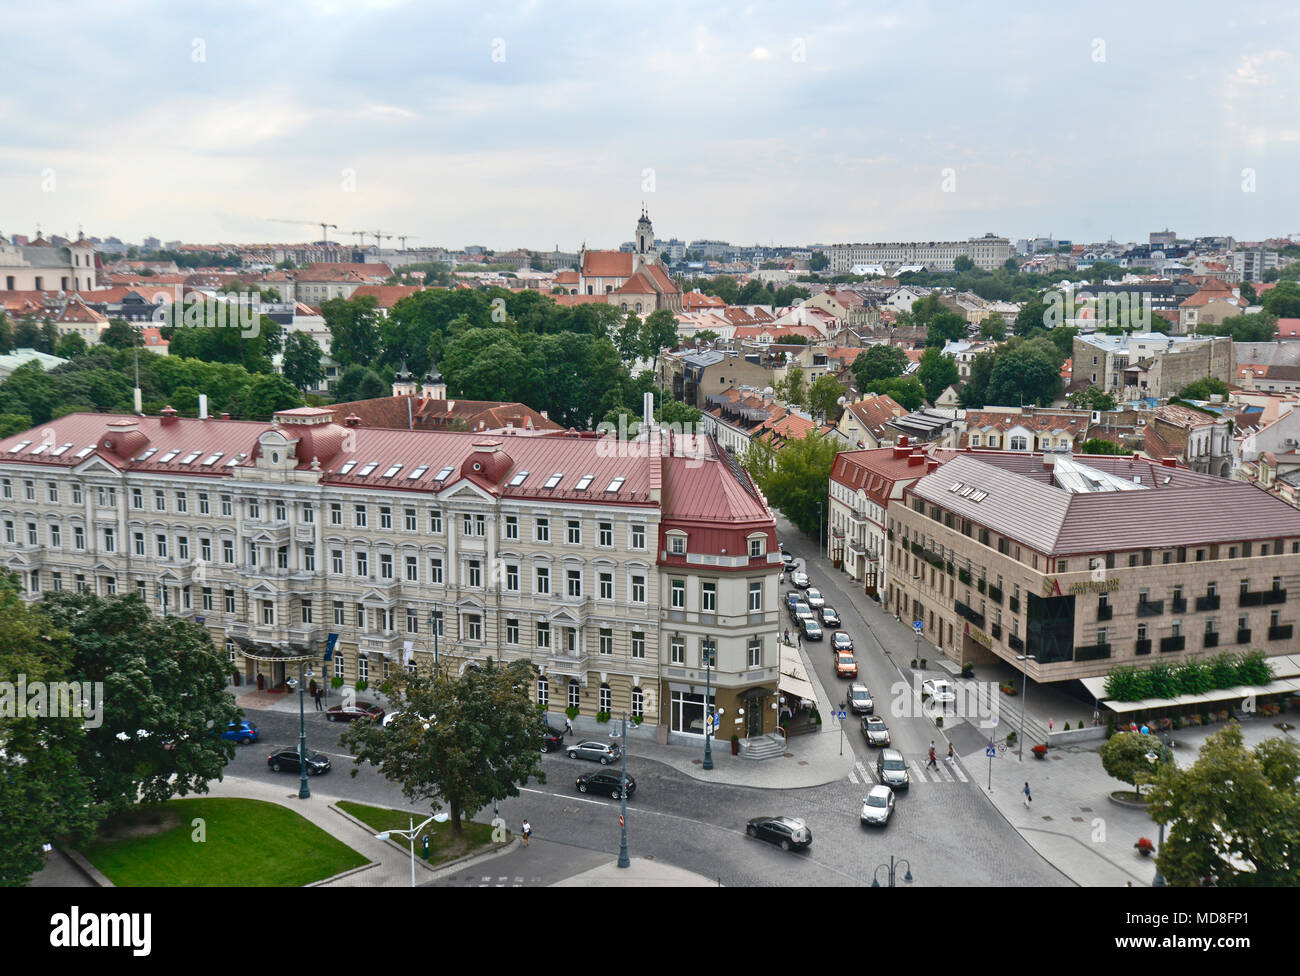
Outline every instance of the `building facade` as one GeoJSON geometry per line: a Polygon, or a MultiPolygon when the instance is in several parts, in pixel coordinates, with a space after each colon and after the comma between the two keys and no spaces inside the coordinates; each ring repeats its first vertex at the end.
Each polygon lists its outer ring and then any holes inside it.
{"type": "MultiPolygon", "coordinates": [[[[717,655],[711,679],[716,707],[734,710],[778,693],[778,553],[773,516],[752,481],[707,438],[610,444],[590,435],[502,435],[352,427],[337,423],[327,408],[279,411],[271,424],[230,420],[73,414],[0,442],[0,518],[6,568],[20,574],[29,597],[64,588],[108,594],[137,592],[159,612],[184,615],[207,627],[245,681],[280,686],[285,665],[265,662],[258,649],[304,647],[345,684],[380,681],[395,669],[437,666],[462,669],[475,661],[528,659],[539,669],[535,700],[555,711],[628,713],[687,736],[702,734],[705,679],[702,654],[711,643],[717,655]]],[[[765,732],[775,729],[776,711],[768,707],[746,709],[765,732]]]]}

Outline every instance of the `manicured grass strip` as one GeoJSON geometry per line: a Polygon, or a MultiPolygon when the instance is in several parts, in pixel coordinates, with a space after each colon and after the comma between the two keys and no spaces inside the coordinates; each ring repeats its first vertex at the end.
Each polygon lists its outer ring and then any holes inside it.
{"type": "Polygon", "coordinates": [[[368,859],[287,807],[254,799],[228,798],[185,798],[133,812],[102,826],[97,839],[82,851],[90,862],[118,886],[242,886],[273,887],[302,886],[368,863],[368,859]],[[192,822],[200,818],[207,836],[200,842],[199,826],[192,822]]]}
{"type": "MultiPolygon", "coordinates": [[[[490,825],[462,821],[463,833],[462,838],[456,838],[449,823],[432,822],[417,834],[415,840],[416,857],[422,857],[422,839],[425,834],[430,834],[431,853],[430,864],[438,864],[494,846],[491,839],[492,829],[490,825]]],[[[409,830],[411,814],[390,808],[381,808],[340,799],[336,806],[374,829],[375,833],[396,829],[409,830]]],[[[410,850],[408,841],[403,835],[394,835],[392,839],[410,850]]],[[[414,817],[417,825],[429,815],[414,817]]]]}

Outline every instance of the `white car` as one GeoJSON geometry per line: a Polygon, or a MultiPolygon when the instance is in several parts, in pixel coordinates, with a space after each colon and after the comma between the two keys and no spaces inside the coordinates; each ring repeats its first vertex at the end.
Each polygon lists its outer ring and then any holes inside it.
{"type": "Polygon", "coordinates": [[[804,599],[812,609],[816,610],[825,606],[825,599],[817,588],[808,588],[804,595],[804,599]]]}
{"type": "Polygon", "coordinates": [[[792,575],[791,579],[792,583],[796,588],[805,589],[810,586],[810,580],[806,573],[799,571],[795,571],[792,575]]]}
{"type": "Polygon", "coordinates": [[[861,824],[883,826],[887,825],[894,809],[895,802],[893,790],[889,787],[884,785],[877,785],[872,787],[868,795],[864,798],[860,816],[861,824]]]}
{"type": "Polygon", "coordinates": [[[940,704],[944,705],[955,702],[956,696],[952,684],[945,679],[927,679],[922,686],[922,699],[929,698],[940,704]]]}

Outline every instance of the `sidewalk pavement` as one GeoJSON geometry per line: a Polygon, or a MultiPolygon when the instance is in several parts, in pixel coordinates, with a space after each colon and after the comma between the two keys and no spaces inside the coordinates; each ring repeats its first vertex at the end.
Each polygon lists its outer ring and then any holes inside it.
{"type": "Polygon", "coordinates": [[[645,858],[631,858],[629,868],[618,868],[616,860],[557,882],[552,887],[719,887],[716,881],[690,871],[645,858]]]}

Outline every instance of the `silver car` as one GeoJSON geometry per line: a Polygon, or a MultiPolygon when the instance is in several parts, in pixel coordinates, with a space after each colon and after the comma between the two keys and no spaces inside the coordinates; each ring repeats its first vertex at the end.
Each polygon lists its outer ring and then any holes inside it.
{"type": "Polygon", "coordinates": [[[791,577],[792,584],[797,588],[804,589],[810,587],[810,580],[806,573],[799,571],[794,571],[791,577]]]}
{"type": "Polygon", "coordinates": [[[872,715],[863,719],[862,724],[863,732],[870,746],[886,747],[891,744],[890,733],[884,720],[876,716],[872,715]]]}
{"type": "Polygon", "coordinates": [[[811,608],[815,610],[825,606],[825,599],[817,588],[808,588],[804,595],[805,600],[811,608]]]}
{"type": "Polygon", "coordinates": [[[895,804],[893,791],[889,786],[877,785],[872,787],[868,795],[864,798],[860,816],[861,823],[865,825],[882,826],[887,825],[894,809],[895,804]]]}
{"type": "Polygon", "coordinates": [[[821,627],[813,617],[810,615],[801,619],[801,625],[803,632],[805,638],[811,641],[819,641],[823,639],[823,632],[821,627]]]}
{"type": "Polygon", "coordinates": [[[858,683],[853,683],[850,688],[848,694],[848,703],[852,711],[856,714],[872,714],[874,710],[874,702],[870,692],[866,685],[858,683]]]}
{"type": "Polygon", "coordinates": [[[900,751],[890,748],[882,750],[877,759],[876,769],[877,775],[883,784],[896,789],[910,789],[910,777],[905,760],[900,751]]]}
{"type": "Polygon", "coordinates": [[[579,758],[597,761],[603,765],[609,764],[617,760],[622,756],[618,745],[609,743],[591,740],[578,743],[567,747],[566,752],[569,758],[575,759],[579,758]]]}

